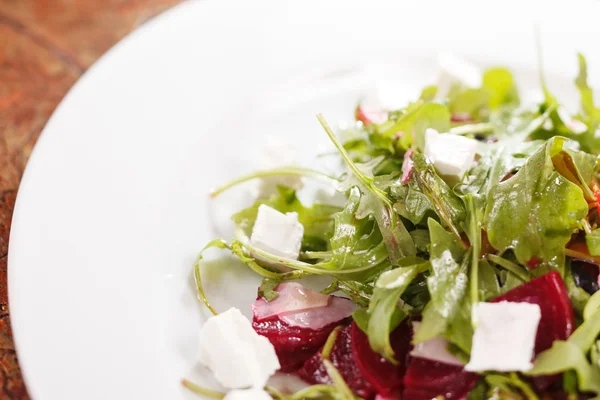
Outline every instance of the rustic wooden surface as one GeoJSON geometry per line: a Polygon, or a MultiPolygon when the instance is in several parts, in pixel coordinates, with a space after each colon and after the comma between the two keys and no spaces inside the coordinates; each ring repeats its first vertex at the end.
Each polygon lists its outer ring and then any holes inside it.
{"type": "Polygon", "coordinates": [[[116,42],[137,26],[180,0],[0,0],[0,399],[29,399],[20,371],[12,339],[7,293],[7,260],[8,242],[12,213],[21,175],[33,147],[44,125],[59,102],[70,87],[93,62],[116,42]]]}

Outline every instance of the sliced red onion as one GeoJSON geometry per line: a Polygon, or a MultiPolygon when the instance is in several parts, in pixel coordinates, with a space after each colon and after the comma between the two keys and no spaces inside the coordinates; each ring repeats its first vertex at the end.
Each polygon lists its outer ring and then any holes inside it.
{"type": "Polygon", "coordinates": [[[414,164],[412,160],[413,151],[414,150],[410,149],[405,152],[405,153],[402,166],[402,172],[401,183],[403,184],[407,184],[410,179],[413,170],[414,164]]]}
{"type": "Polygon", "coordinates": [[[292,326],[317,330],[351,316],[355,306],[350,300],[338,297],[332,296],[330,302],[326,307],[312,308],[299,312],[297,312],[280,316],[281,320],[292,326]]]}
{"type": "MultiPolygon", "coordinates": [[[[447,350],[448,341],[441,337],[437,337],[421,343],[416,344],[409,354],[413,357],[420,358],[443,363],[451,365],[464,366],[464,364],[447,350]]],[[[413,332],[416,333],[420,327],[420,322],[413,321],[413,332]]]]}
{"type": "Polygon", "coordinates": [[[256,319],[260,321],[272,316],[278,316],[316,308],[322,308],[327,307],[330,303],[330,296],[306,288],[302,285],[296,282],[283,282],[277,286],[276,290],[280,295],[272,301],[268,302],[262,297],[256,300],[252,305],[252,310],[256,319]]]}
{"type": "Polygon", "coordinates": [[[383,110],[368,108],[363,105],[358,105],[356,109],[355,116],[356,119],[366,125],[375,124],[380,124],[388,120],[388,111],[383,110]]]}

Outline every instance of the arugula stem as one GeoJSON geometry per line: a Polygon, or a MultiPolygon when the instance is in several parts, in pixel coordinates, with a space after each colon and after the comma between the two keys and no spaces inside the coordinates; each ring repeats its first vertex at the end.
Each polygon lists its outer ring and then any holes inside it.
{"type": "Polygon", "coordinates": [[[223,399],[225,396],[225,394],[217,391],[215,391],[201,387],[185,379],[184,378],[181,382],[184,387],[196,394],[209,397],[215,399],[223,399]]]}
{"type": "Polygon", "coordinates": [[[333,382],[333,383],[340,393],[343,399],[355,399],[354,395],[341,375],[337,369],[330,360],[324,358],[323,363],[329,376],[333,382]]]}
{"type": "Polygon", "coordinates": [[[300,253],[300,256],[305,259],[322,259],[331,258],[332,256],[332,252],[330,251],[308,251],[300,253]]]}
{"type": "Polygon", "coordinates": [[[469,194],[465,198],[466,211],[467,211],[469,220],[467,226],[469,230],[468,235],[472,252],[470,253],[471,258],[470,277],[470,292],[472,307],[472,325],[476,326],[478,322],[478,316],[475,310],[479,301],[479,291],[478,287],[479,281],[479,261],[481,254],[481,227],[478,220],[476,208],[473,196],[469,194]]]}
{"type": "Polygon", "coordinates": [[[313,178],[315,179],[324,181],[328,183],[335,183],[339,182],[336,178],[319,171],[301,167],[282,167],[282,168],[260,171],[239,177],[224,185],[210,191],[211,198],[214,198],[231,188],[240,184],[254,179],[277,176],[296,176],[313,178]]]}
{"type": "Polygon", "coordinates": [[[475,134],[492,133],[494,130],[494,125],[490,123],[476,123],[474,124],[468,124],[455,127],[450,129],[448,133],[459,135],[475,134]]]}
{"type": "Polygon", "coordinates": [[[513,384],[523,392],[527,398],[529,400],[539,400],[539,398],[529,385],[522,380],[520,378],[517,373],[513,372],[509,375],[513,380],[513,384]]]}
{"type": "Polygon", "coordinates": [[[215,247],[223,249],[224,248],[231,249],[231,246],[221,239],[217,239],[208,243],[202,250],[198,256],[196,261],[194,265],[194,275],[196,284],[197,292],[199,298],[214,315],[218,315],[218,313],[212,306],[208,300],[205,294],[203,287],[200,268],[200,262],[203,258],[204,251],[210,248],[215,247]]]}
{"type": "Polygon", "coordinates": [[[335,342],[338,336],[341,329],[341,325],[334,328],[328,337],[326,343],[325,343],[321,352],[321,358],[324,359],[329,359],[332,350],[335,344],[335,342]]]}
{"type": "Polygon", "coordinates": [[[286,396],[280,392],[280,391],[273,387],[269,386],[265,386],[264,390],[276,400],[285,400],[286,398],[286,396]]]}
{"type": "Polygon", "coordinates": [[[531,275],[516,264],[508,260],[493,254],[487,254],[486,257],[488,260],[512,273],[524,282],[531,280],[531,275]]]}
{"type": "Polygon", "coordinates": [[[363,172],[359,170],[355,163],[351,159],[349,155],[343,146],[336,137],[335,134],[325,119],[321,114],[317,114],[317,118],[331,140],[348,166],[352,171],[356,177],[362,184],[368,188],[389,207],[390,211],[392,209],[392,205],[387,195],[383,191],[372,184],[372,180],[365,176],[363,172]]]}
{"type": "MultiPolygon", "coordinates": [[[[387,256],[375,261],[371,264],[359,267],[349,269],[339,270],[328,268],[323,268],[325,265],[331,267],[331,263],[327,262],[311,264],[296,260],[280,257],[260,249],[252,245],[245,234],[241,229],[236,229],[236,236],[241,244],[247,253],[258,256],[269,262],[293,269],[305,272],[310,274],[325,275],[336,277],[365,271],[375,267],[386,260],[387,256]]],[[[268,275],[275,274],[277,279],[281,279],[281,275],[274,272],[270,272],[259,266],[254,262],[254,267],[247,263],[247,260],[241,260],[249,265],[252,269],[259,268],[270,273],[268,275]]],[[[245,257],[253,261],[254,257],[245,257]]],[[[272,276],[262,275],[266,277],[272,276]]],[[[239,257],[241,255],[235,254],[239,257]]]]}
{"type": "Polygon", "coordinates": [[[583,227],[586,234],[590,234],[592,233],[592,229],[590,224],[588,220],[585,218],[584,217],[581,221],[581,223],[583,227]]]}
{"type": "Polygon", "coordinates": [[[573,258],[592,263],[598,265],[600,265],[600,257],[598,257],[592,256],[586,253],[566,248],[565,251],[565,255],[573,258]]]}
{"type": "MultiPolygon", "coordinates": [[[[337,399],[336,393],[337,394],[336,388],[332,386],[325,384],[316,384],[318,385],[313,385],[306,388],[302,389],[286,398],[288,400],[299,400],[316,399],[315,394],[327,394],[330,396],[328,398],[337,399]]],[[[349,398],[354,400],[354,397],[349,398]]]]}

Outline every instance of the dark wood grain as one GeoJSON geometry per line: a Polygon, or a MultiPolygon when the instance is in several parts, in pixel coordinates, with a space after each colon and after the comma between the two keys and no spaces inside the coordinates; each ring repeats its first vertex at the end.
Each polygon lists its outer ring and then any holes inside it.
{"type": "Polygon", "coordinates": [[[0,399],[29,399],[22,377],[12,339],[7,291],[7,262],[8,242],[13,208],[21,176],[32,149],[41,131],[54,109],[71,86],[93,62],[120,39],[137,26],[180,0],[0,0],[0,399]]]}

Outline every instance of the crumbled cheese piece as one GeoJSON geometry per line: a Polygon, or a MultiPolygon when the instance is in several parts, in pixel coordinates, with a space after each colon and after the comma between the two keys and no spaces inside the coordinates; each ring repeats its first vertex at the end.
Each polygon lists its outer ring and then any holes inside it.
{"type": "Polygon", "coordinates": [[[425,133],[425,148],[424,153],[433,163],[436,169],[441,175],[461,178],[472,166],[478,147],[478,141],[454,134],[445,133],[441,134],[434,129],[428,128],[425,133]]]}
{"type": "Polygon", "coordinates": [[[247,389],[245,390],[233,390],[228,392],[224,398],[224,400],[272,400],[272,397],[265,391],[261,389],[247,389]]]}
{"type": "Polygon", "coordinates": [[[347,201],[347,197],[344,193],[337,190],[333,187],[323,187],[316,190],[315,195],[314,203],[336,206],[340,207],[344,207],[347,201]]]}
{"type": "Polygon", "coordinates": [[[262,389],[270,377],[281,367],[273,346],[266,337],[258,335],[252,327],[250,322],[237,308],[232,308],[227,311],[211,318],[204,324],[200,332],[200,362],[211,370],[218,381],[224,386],[231,389],[250,388],[262,389]]]}
{"type": "Polygon", "coordinates": [[[251,236],[251,244],[260,249],[280,257],[291,259],[297,259],[299,255],[302,240],[304,232],[304,228],[302,224],[298,222],[298,214],[294,212],[284,214],[266,205],[263,204],[259,206],[257,216],[251,236]]]}
{"type": "Polygon", "coordinates": [[[529,371],[532,367],[532,360],[537,330],[542,315],[538,304],[507,302],[497,303],[479,303],[475,311],[478,316],[478,324],[474,333],[470,360],[464,370],[477,372],[486,371],[498,371],[502,372],[517,371],[529,371]]]}
{"type": "Polygon", "coordinates": [[[441,68],[437,84],[439,96],[446,96],[452,86],[453,85],[458,82],[468,87],[479,87],[482,82],[482,78],[483,74],[480,68],[468,61],[450,52],[441,52],[438,58],[438,62],[441,68]]]}
{"type": "MultiPolygon", "coordinates": [[[[265,148],[260,168],[264,170],[293,166],[297,166],[299,163],[297,148],[292,144],[273,138],[267,138],[267,144],[265,148]]],[[[259,197],[263,198],[267,198],[276,193],[276,189],[277,185],[289,187],[297,190],[303,186],[302,178],[298,176],[274,176],[260,179],[259,191],[260,191],[259,197]]]]}
{"type": "MultiPolygon", "coordinates": [[[[445,338],[437,337],[432,339],[416,344],[409,354],[413,357],[421,358],[448,364],[461,366],[465,365],[459,359],[449,352],[447,348],[449,343],[445,338]]],[[[413,337],[420,327],[422,323],[415,321],[412,322],[413,330],[413,337]]]]}

